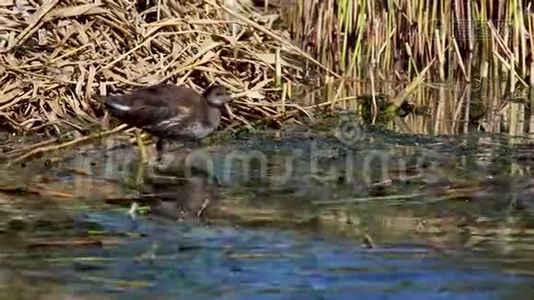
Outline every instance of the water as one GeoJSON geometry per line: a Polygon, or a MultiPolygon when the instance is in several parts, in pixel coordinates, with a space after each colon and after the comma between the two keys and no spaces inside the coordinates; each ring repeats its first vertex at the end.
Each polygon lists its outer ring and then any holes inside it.
{"type": "MultiPolygon", "coordinates": [[[[355,295],[370,297],[392,296],[441,298],[455,294],[464,297],[484,297],[490,295],[511,296],[516,289],[527,287],[531,281],[528,276],[501,273],[495,266],[470,263],[470,259],[450,258],[434,253],[422,247],[397,247],[389,249],[365,250],[354,242],[320,238],[286,231],[237,229],[217,226],[208,228],[154,224],[144,220],[135,224],[135,232],[146,234],[145,238],[130,239],[119,246],[108,249],[84,249],[80,251],[65,251],[57,253],[61,258],[56,261],[48,255],[42,258],[51,272],[61,279],[62,284],[69,286],[81,295],[91,295],[95,292],[127,296],[146,297],[153,293],[163,298],[188,297],[207,298],[220,297],[229,299],[257,297],[262,298],[351,298],[355,295]],[[148,244],[157,246],[148,250],[156,253],[153,257],[145,252],[148,244]],[[103,258],[103,261],[84,261],[88,256],[103,258]]],[[[98,214],[85,216],[90,220],[104,225],[105,230],[109,232],[132,231],[132,223],[119,215],[106,215],[98,214]]],[[[40,282],[43,274],[35,274],[40,282]]]]}
{"type": "Polygon", "coordinates": [[[333,122],[326,120],[313,128],[297,127],[280,132],[268,131],[252,134],[190,152],[171,148],[157,168],[144,170],[140,182],[136,149],[115,146],[121,142],[112,139],[34,160],[22,168],[4,169],[0,177],[0,240],[0,290],[9,298],[89,298],[148,298],[294,299],[413,298],[444,299],[531,298],[534,294],[531,199],[532,194],[528,146],[498,135],[478,134],[450,137],[438,137],[397,134],[377,127],[359,127],[354,143],[332,135],[333,122]],[[196,156],[194,178],[184,173],[183,160],[196,156]],[[133,202],[151,213],[130,212],[133,202]],[[243,167],[237,160],[247,158],[243,167]]]}

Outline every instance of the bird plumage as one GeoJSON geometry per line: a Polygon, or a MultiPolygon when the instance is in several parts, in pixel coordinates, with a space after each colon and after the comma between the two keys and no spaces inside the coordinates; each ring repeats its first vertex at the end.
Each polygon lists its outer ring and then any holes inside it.
{"type": "Polygon", "coordinates": [[[142,129],[161,138],[188,140],[200,140],[215,130],[219,124],[221,115],[220,108],[217,104],[220,98],[222,103],[226,103],[230,97],[226,92],[219,88],[220,90],[209,89],[202,95],[190,88],[183,85],[179,86],[167,84],[159,84],[152,86],[137,88],[129,94],[113,96],[109,96],[104,99],[104,104],[115,117],[128,124],[142,129]]]}

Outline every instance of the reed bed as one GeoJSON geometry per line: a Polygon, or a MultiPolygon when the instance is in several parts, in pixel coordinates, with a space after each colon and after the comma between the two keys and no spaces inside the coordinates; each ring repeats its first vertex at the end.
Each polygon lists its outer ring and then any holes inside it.
{"type": "MultiPolygon", "coordinates": [[[[449,1],[432,2],[412,0],[362,1],[329,0],[321,1],[294,0],[290,1],[228,0],[185,1],[127,0],[116,1],[0,0],[0,120],[0,127],[11,132],[39,132],[55,135],[71,129],[87,134],[98,129],[103,122],[99,96],[125,91],[135,87],[165,82],[188,85],[200,91],[211,83],[221,84],[234,93],[237,99],[225,113],[223,122],[227,128],[253,124],[258,120],[276,126],[298,114],[311,116],[311,108],[322,107],[325,111],[352,107],[361,94],[371,94],[375,113],[378,93],[388,92],[396,105],[418,96],[413,94],[423,82],[455,82],[459,80],[471,85],[468,99],[482,100],[490,112],[507,105],[506,118],[516,125],[527,111],[515,102],[508,105],[499,99],[517,99],[518,90],[523,103],[534,102],[534,93],[524,93],[521,89],[534,85],[532,56],[534,23],[530,2],[513,1],[506,5],[499,1],[449,1]],[[360,88],[363,81],[366,89],[360,88]]],[[[469,118],[469,101],[436,105],[435,116],[442,113],[441,108],[451,104],[455,124],[461,116],[465,124],[469,118]]]]}
{"type": "Polygon", "coordinates": [[[518,81],[523,85],[534,85],[534,80],[526,80],[533,65],[532,59],[533,49],[534,18],[531,1],[466,1],[450,0],[433,2],[417,0],[356,1],[338,0],[312,1],[298,0],[288,19],[291,33],[296,40],[300,41],[302,47],[335,72],[359,79],[366,79],[373,73],[382,80],[405,80],[416,77],[422,69],[437,59],[428,77],[431,81],[463,78],[467,80],[493,72],[500,72],[509,75],[510,80],[518,81]]]}
{"type": "MultiPolygon", "coordinates": [[[[390,81],[399,83],[406,88],[392,96],[397,105],[412,95],[419,85],[425,82],[452,84],[459,81],[470,84],[471,100],[479,101],[491,111],[501,111],[500,107],[507,106],[505,118],[511,123],[508,132],[514,134],[525,132],[516,129],[522,127],[532,132],[534,124],[526,126],[519,124],[527,118],[527,123],[532,123],[534,110],[525,110],[524,106],[513,102],[520,98],[522,103],[532,107],[534,103],[534,16],[532,3],[528,1],[495,1],[491,0],[475,1],[448,0],[444,1],[396,0],[375,1],[359,0],[352,1],[342,0],[296,0],[295,6],[287,19],[292,37],[299,42],[302,49],[314,56],[331,71],[343,75],[339,79],[325,73],[323,83],[330,87],[326,97],[336,102],[359,95],[359,83],[366,82],[367,92],[373,95],[373,105],[377,106],[375,97],[390,81]],[[497,90],[500,94],[491,94],[497,90]]],[[[457,118],[460,111],[465,125],[469,119],[470,101],[453,102],[454,98],[443,97],[438,108],[453,104],[454,115],[441,115],[445,118],[457,118]]]]}
{"type": "Polygon", "coordinates": [[[38,132],[54,135],[73,129],[85,133],[98,129],[103,113],[99,100],[100,96],[129,90],[134,87],[162,83],[185,84],[200,91],[214,82],[228,88],[237,98],[225,114],[223,122],[227,124],[247,125],[258,119],[269,119],[276,122],[288,112],[303,110],[295,104],[285,104],[292,94],[291,86],[310,83],[307,77],[317,70],[326,70],[323,66],[291,43],[287,31],[277,27],[278,15],[255,9],[252,4],[235,1],[183,1],[121,0],[117,1],[45,0],[41,1],[21,0],[0,0],[0,100],[0,122],[3,129],[12,132],[38,132]]]}

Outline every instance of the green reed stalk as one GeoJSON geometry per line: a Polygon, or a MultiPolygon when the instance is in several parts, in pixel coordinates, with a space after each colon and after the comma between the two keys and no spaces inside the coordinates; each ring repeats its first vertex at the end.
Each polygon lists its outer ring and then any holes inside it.
{"type": "MultiPolygon", "coordinates": [[[[304,43],[305,50],[317,58],[330,69],[343,75],[348,79],[340,83],[344,85],[355,79],[363,79],[369,82],[370,62],[374,62],[373,77],[377,90],[381,79],[394,80],[399,73],[411,82],[420,75],[419,70],[428,65],[433,59],[437,60],[426,75],[425,80],[433,81],[437,79],[441,81],[460,79],[471,81],[472,74],[481,80],[481,90],[487,87],[489,77],[506,76],[505,87],[508,92],[512,92],[534,68],[534,64],[529,65],[528,55],[534,56],[534,41],[528,36],[533,36],[533,27],[532,14],[525,13],[525,1],[512,0],[508,1],[473,1],[451,0],[436,1],[414,0],[386,0],[378,1],[356,0],[327,0],[310,2],[306,0],[296,0],[296,4],[289,27],[294,37],[304,43]],[[503,26],[502,20],[510,22],[511,26],[503,26]],[[489,31],[488,24],[492,24],[494,31],[489,31]]],[[[345,99],[344,91],[335,87],[337,97],[345,99]]],[[[354,93],[346,92],[348,96],[354,93]]]]}

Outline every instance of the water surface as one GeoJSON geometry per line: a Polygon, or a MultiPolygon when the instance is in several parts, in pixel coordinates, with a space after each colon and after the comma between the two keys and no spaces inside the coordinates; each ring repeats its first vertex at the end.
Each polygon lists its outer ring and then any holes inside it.
{"type": "Polygon", "coordinates": [[[31,161],[24,166],[2,170],[0,184],[1,244],[0,290],[11,298],[144,298],[155,295],[159,298],[285,299],[422,298],[436,299],[463,298],[532,298],[533,275],[530,152],[527,142],[500,135],[475,133],[457,136],[429,136],[395,133],[378,126],[362,126],[352,142],[335,135],[337,121],[325,120],[311,127],[305,126],[248,134],[193,150],[170,147],[157,167],[146,168],[139,182],[138,152],[134,147],[120,147],[121,140],[114,138],[31,161]],[[195,171],[184,172],[184,161],[188,156],[195,171]],[[131,214],[131,207],[134,202],[143,210],[131,214]]]}

